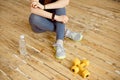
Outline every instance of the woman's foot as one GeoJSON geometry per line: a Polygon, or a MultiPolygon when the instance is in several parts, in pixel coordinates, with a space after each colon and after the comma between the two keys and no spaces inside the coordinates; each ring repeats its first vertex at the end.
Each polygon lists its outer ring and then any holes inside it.
{"type": "Polygon", "coordinates": [[[54,44],[54,47],[56,51],[55,57],[58,59],[64,59],[66,56],[66,54],[63,46],[63,42],[62,42],[58,40],[56,44],[54,44]]]}
{"type": "Polygon", "coordinates": [[[81,33],[73,32],[67,29],[66,32],[65,37],[67,37],[75,41],[79,41],[82,40],[83,36],[81,33]]]}

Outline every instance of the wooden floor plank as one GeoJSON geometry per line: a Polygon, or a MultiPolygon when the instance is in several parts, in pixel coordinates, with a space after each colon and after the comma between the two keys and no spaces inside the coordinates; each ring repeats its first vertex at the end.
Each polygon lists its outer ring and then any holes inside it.
{"type": "Polygon", "coordinates": [[[65,38],[64,45],[66,51],[67,57],[66,59],[62,60],[57,60],[54,55],[55,55],[55,50],[54,50],[52,45],[54,44],[55,40],[55,33],[48,32],[39,34],[34,33],[31,29],[28,21],[30,13],[30,1],[28,0],[22,0],[24,1],[18,0],[15,1],[11,0],[0,0],[0,55],[0,80],[55,80],[119,80],[120,78],[120,44],[120,10],[120,3],[113,0],[74,0],[70,0],[70,4],[66,7],[67,9],[67,14],[70,19],[69,18],[69,23],[67,23],[67,27],[71,30],[78,32],[81,32],[84,36],[83,40],[79,42],[74,42],[67,38],[65,38]],[[83,79],[79,74],[74,75],[70,69],[73,64],[72,62],[76,57],[82,59],[88,59],[90,62],[90,66],[87,67],[91,74],[87,79],[83,79]],[[20,55],[19,50],[19,36],[24,33],[27,44],[27,50],[28,54],[25,56],[20,55]]]}

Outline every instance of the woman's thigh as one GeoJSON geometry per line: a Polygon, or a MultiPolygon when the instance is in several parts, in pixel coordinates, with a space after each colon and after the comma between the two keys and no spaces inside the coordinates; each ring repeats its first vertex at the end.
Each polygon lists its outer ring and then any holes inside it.
{"type": "Polygon", "coordinates": [[[30,26],[31,24],[32,29],[36,30],[37,32],[41,31],[39,32],[43,31],[41,32],[48,31],[54,31],[54,25],[52,21],[48,20],[48,19],[38,15],[32,13],[29,18],[30,26]]]}

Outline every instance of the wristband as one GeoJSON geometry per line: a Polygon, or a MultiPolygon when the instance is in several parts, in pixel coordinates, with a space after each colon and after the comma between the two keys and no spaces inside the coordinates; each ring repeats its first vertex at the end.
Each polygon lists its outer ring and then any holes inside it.
{"type": "Polygon", "coordinates": [[[52,13],[52,21],[54,21],[55,13],[52,13]]]}

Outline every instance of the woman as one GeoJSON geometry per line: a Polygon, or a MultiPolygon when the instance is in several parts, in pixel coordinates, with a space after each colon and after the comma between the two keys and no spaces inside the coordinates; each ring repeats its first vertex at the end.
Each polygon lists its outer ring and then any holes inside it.
{"type": "Polygon", "coordinates": [[[69,22],[68,21],[68,18],[66,14],[65,5],[66,7],[69,3],[69,0],[32,0],[31,5],[31,14],[29,20],[31,27],[33,31],[39,33],[47,31],[52,31],[56,32],[56,42],[54,46],[56,49],[56,58],[60,59],[64,59],[66,56],[65,51],[63,45],[63,41],[65,36],[66,37],[71,38],[73,40],[78,41],[82,39],[82,35],[79,33],[71,32],[70,30],[66,29],[65,28],[65,23],[69,22]]]}

